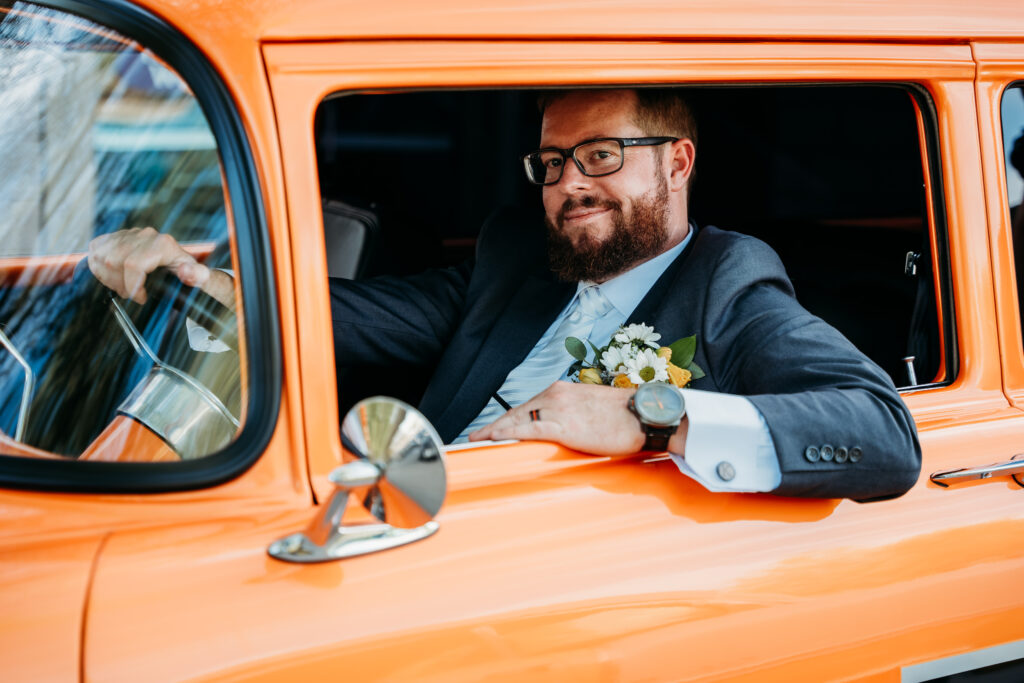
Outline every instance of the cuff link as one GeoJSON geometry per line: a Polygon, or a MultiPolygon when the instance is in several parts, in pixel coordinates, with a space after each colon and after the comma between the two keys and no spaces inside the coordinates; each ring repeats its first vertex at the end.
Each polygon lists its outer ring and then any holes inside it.
{"type": "Polygon", "coordinates": [[[735,469],[728,461],[721,461],[716,468],[716,472],[719,478],[724,481],[731,481],[735,476],[735,469]]]}

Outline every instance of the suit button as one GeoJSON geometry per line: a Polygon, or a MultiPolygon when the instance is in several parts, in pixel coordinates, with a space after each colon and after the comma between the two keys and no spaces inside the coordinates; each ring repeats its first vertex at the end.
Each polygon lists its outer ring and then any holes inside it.
{"type": "Polygon", "coordinates": [[[723,461],[718,464],[716,470],[719,477],[724,481],[731,481],[735,476],[735,469],[729,462],[723,461]]]}
{"type": "Polygon", "coordinates": [[[813,463],[818,461],[820,458],[820,453],[818,448],[814,446],[808,446],[805,451],[804,455],[806,460],[813,463]]]}
{"type": "Polygon", "coordinates": [[[821,459],[827,462],[832,461],[834,456],[834,451],[831,445],[826,444],[826,445],[821,446],[820,451],[821,459]]]}
{"type": "Polygon", "coordinates": [[[845,463],[848,458],[848,450],[844,447],[839,447],[835,449],[835,463],[845,463]]]}
{"type": "Polygon", "coordinates": [[[849,451],[849,461],[853,463],[859,462],[862,458],[862,451],[860,447],[854,446],[849,451]]]}

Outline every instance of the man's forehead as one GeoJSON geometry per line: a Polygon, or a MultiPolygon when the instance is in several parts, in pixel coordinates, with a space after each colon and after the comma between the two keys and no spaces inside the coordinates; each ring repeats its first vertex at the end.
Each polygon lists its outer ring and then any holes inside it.
{"type": "Polygon", "coordinates": [[[629,90],[583,91],[569,93],[551,102],[545,109],[541,130],[541,146],[567,146],[583,140],[598,137],[620,137],[635,136],[641,133],[634,122],[636,97],[635,92],[629,90]]]}

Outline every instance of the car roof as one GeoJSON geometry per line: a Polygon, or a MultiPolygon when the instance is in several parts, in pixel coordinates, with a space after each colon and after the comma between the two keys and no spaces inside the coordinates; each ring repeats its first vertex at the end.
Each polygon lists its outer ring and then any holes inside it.
{"type": "Polygon", "coordinates": [[[291,41],[342,39],[477,38],[539,38],[610,39],[648,38],[669,40],[772,39],[920,42],[958,42],[973,38],[1022,39],[1024,32],[1020,0],[864,0],[840,3],[833,0],[582,0],[380,0],[371,3],[364,0],[235,0],[140,0],[142,4],[204,43],[232,36],[238,40],[291,41]]]}

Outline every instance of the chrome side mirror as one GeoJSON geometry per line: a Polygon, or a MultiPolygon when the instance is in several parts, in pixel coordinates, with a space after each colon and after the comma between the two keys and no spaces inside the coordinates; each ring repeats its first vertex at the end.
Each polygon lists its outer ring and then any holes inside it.
{"type": "Polygon", "coordinates": [[[323,562],[385,550],[425,538],[436,532],[439,527],[432,519],[440,509],[446,495],[446,478],[441,439],[425,417],[414,408],[396,399],[378,396],[363,400],[353,407],[342,422],[342,436],[357,459],[337,467],[328,478],[337,487],[306,530],[282,538],[269,545],[268,554],[280,560],[302,563],[323,562]],[[355,493],[361,502],[381,523],[345,525],[344,517],[349,497],[355,493]]]}

